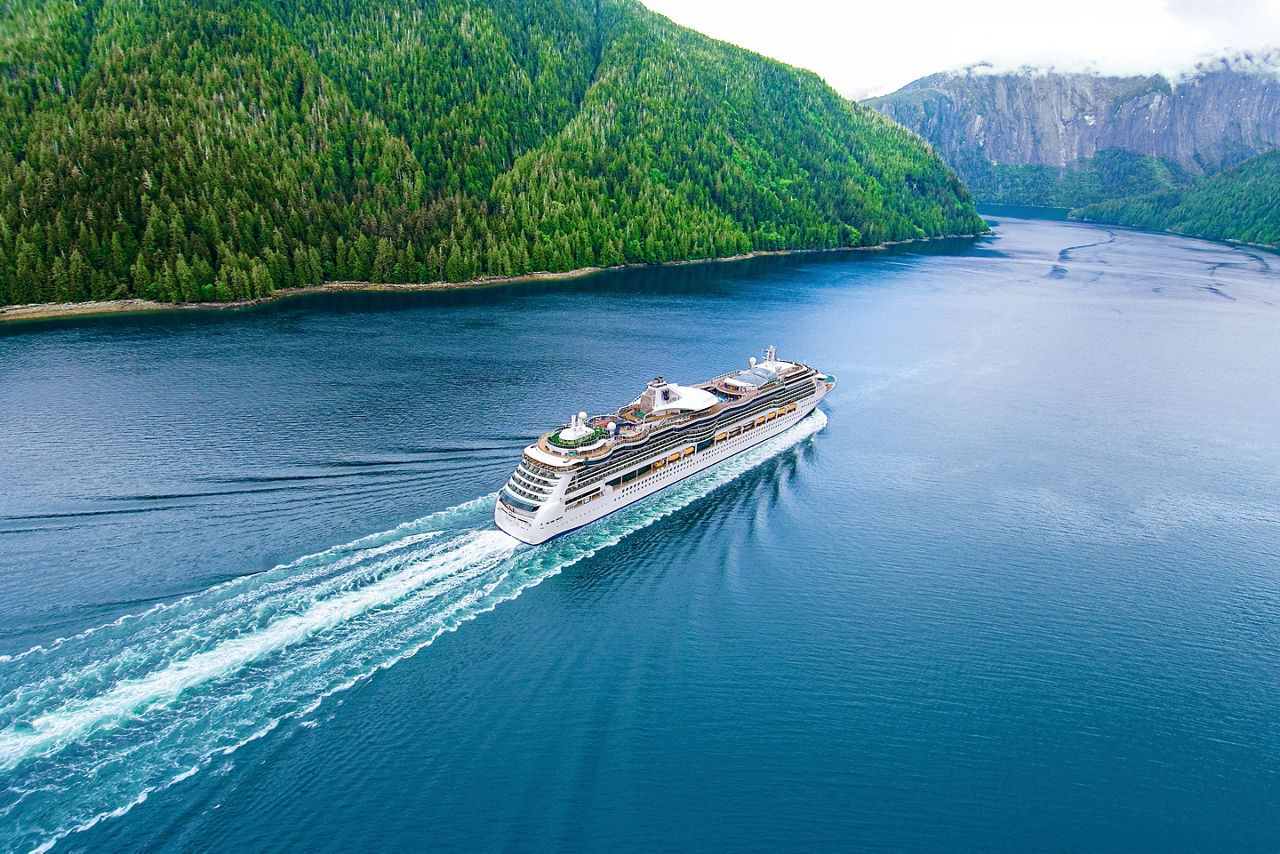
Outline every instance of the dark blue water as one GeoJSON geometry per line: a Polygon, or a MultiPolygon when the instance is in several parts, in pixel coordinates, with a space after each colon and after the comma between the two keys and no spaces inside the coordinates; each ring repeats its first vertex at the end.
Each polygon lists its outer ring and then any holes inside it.
{"type": "Polygon", "coordinates": [[[603,275],[579,282],[443,294],[323,296],[238,312],[159,315],[9,327],[0,338],[0,850],[81,850],[904,850],[1276,850],[1280,837],[1280,257],[1213,244],[1067,223],[1007,219],[988,240],[866,256],[805,256],[603,275]],[[492,498],[527,441],[577,410],[606,411],[630,399],[653,374],[692,382],[741,363],[768,343],[841,379],[818,420],[709,474],[541,548],[518,548],[491,526],[492,498]]]}

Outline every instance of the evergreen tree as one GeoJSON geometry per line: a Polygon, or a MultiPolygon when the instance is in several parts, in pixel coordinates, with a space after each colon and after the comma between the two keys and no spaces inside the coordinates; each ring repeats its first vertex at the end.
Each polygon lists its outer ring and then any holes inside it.
{"type": "Polygon", "coordinates": [[[372,281],[385,283],[391,282],[394,270],[395,260],[395,253],[389,240],[385,237],[379,239],[372,271],[372,281]]]}
{"type": "Polygon", "coordinates": [[[457,242],[452,242],[447,260],[444,267],[444,277],[446,281],[455,282],[464,281],[467,277],[467,270],[462,256],[462,252],[457,242]]]}

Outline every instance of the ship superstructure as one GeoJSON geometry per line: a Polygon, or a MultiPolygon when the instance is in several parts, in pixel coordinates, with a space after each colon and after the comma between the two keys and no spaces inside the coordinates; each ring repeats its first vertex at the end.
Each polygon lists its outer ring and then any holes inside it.
{"type": "Polygon", "coordinates": [[[603,517],[782,432],[813,410],[835,384],[835,379],[803,364],[780,360],[771,346],[762,361],[751,358],[748,367],[687,387],[656,377],[639,397],[611,415],[589,417],[584,411],[573,416],[568,424],[546,434],[525,449],[516,470],[500,492],[494,516],[499,528],[527,543],[536,544],[603,517]]]}

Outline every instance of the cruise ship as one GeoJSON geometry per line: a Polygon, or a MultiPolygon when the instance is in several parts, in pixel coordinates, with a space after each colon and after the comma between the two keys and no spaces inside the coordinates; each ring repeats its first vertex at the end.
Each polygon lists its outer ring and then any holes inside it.
{"type": "Polygon", "coordinates": [[[835,379],[804,364],[780,360],[771,346],[760,361],[751,357],[748,367],[687,387],[656,377],[638,398],[611,415],[588,417],[584,411],[572,417],[568,424],[546,434],[525,449],[516,469],[499,494],[494,517],[499,528],[527,544],[538,544],[621,509],[782,432],[810,413],[835,385],[835,379]]]}

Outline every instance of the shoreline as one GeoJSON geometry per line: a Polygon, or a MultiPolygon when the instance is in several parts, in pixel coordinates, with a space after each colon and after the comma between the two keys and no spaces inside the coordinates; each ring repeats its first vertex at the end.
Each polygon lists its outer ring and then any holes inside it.
{"type": "Polygon", "coordinates": [[[456,290],[534,282],[548,282],[578,279],[601,273],[646,267],[669,267],[724,262],[736,262],[762,257],[815,253],[860,252],[874,251],[896,246],[959,238],[980,237],[989,232],[973,235],[948,235],[887,242],[875,246],[814,249],[763,250],[731,256],[648,263],[643,262],[607,267],[587,267],[561,272],[538,271],[509,277],[481,277],[459,282],[391,283],[336,281],[303,287],[278,288],[270,295],[247,300],[224,302],[166,303],[137,298],[73,303],[40,303],[0,306],[0,323],[4,323],[80,317],[84,318],[169,311],[244,309],[296,296],[311,294],[350,292],[400,292],[456,290]]]}
{"type": "Polygon", "coordinates": [[[1172,236],[1215,243],[1238,249],[1254,249],[1280,255],[1280,244],[1260,244],[1227,237],[1215,237],[1189,232],[1145,226],[1123,224],[1094,219],[1073,217],[1069,216],[1066,221],[1076,223],[1123,229],[1148,234],[1172,236]]]}

